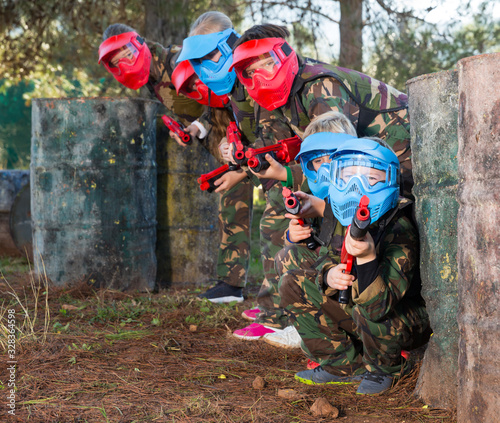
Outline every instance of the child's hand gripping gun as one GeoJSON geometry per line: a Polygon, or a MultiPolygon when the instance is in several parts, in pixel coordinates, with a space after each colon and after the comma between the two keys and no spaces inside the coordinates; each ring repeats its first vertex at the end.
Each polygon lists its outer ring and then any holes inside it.
{"type": "MultiPolygon", "coordinates": [[[[371,222],[370,212],[368,208],[370,199],[365,195],[360,200],[360,202],[355,212],[349,231],[351,237],[355,240],[360,240],[364,238],[368,230],[368,228],[371,222]]],[[[345,245],[345,238],[344,240],[341,253],[341,263],[347,265],[343,273],[350,274],[352,270],[352,266],[355,258],[347,252],[345,245]]],[[[341,304],[348,304],[349,300],[349,294],[347,289],[339,291],[338,302],[341,304]]]]}
{"type": "Polygon", "coordinates": [[[163,121],[168,128],[169,130],[173,132],[179,136],[183,143],[188,144],[191,142],[191,135],[187,132],[184,129],[183,125],[177,122],[165,114],[162,118],[163,121]]]}
{"type": "MultiPolygon", "coordinates": [[[[301,206],[300,202],[293,192],[288,187],[283,187],[282,193],[285,205],[285,208],[288,213],[295,215],[299,214],[301,206]]],[[[312,232],[311,236],[303,241],[309,249],[313,250],[317,248],[320,244],[315,238],[312,232]]],[[[304,226],[306,224],[306,220],[302,218],[298,218],[300,226],[304,226]]]]}
{"type": "Polygon", "coordinates": [[[226,173],[230,171],[238,170],[241,166],[230,163],[222,166],[206,174],[202,174],[197,180],[199,184],[201,190],[211,193],[218,187],[213,183],[226,173]]]}

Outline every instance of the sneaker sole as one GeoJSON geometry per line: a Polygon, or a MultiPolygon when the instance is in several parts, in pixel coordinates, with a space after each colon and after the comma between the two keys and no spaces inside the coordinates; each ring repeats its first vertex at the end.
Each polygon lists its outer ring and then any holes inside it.
{"type": "Polygon", "coordinates": [[[204,297],[197,297],[197,299],[201,301],[201,300],[206,299],[211,302],[214,303],[226,303],[235,302],[239,303],[244,301],[244,297],[240,297],[228,296],[230,297],[211,298],[211,299],[204,297]]]}
{"type": "Polygon", "coordinates": [[[256,341],[260,340],[263,336],[251,336],[234,334],[233,332],[232,336],[239,339],[249,341],[256,341]]]}
{"type": "Polygon", "coordinates": [[[300,343],[297,345],[293,345],[293,346],[276,341],[271,338],[264,336],[264,341],[267,343],[276,347],[287,349],[295,349],[300,348],[300,343]]]}
{"type": "Polygon", "coordinates": [[[295,379],[300,382],[309,385],[325,385],[329,384],[338,385],[348,385],[357,383],[361,382],[361,379],[357,381],[353,380],[347,381],[339,381],[323,382],[321,383],[315,382],[309,379],[305,379],[300,377],[297,377],[295,374],[295,379]]]}
{"type": "Polygon", "coordinates": [[[252,322],[256,320],[256,317],[252,317],[248,316],[243,312],[241,315],[241,316],[244,320],[251,321],[252,321],[252,322]]]}

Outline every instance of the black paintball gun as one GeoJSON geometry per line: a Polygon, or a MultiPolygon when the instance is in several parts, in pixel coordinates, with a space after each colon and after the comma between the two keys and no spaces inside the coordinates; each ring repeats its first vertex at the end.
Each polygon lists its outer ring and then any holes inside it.
{"type": "MultiPolygon", "coordinates": [[[[283,187],[282,193],[284,201],[286,211],[291,214],[296,215],[300,213],[301,206],[300,202],[290,188],[283,187]]],[[[315,238],[314,231],[310,237],[304,240],[303,242],[306,243],[307,247],[312,250],[316,249],[320,244],[315,238]]],[[[300,226],[307,224],[306,220],[302,218],[298,218],[300,226]]]]}

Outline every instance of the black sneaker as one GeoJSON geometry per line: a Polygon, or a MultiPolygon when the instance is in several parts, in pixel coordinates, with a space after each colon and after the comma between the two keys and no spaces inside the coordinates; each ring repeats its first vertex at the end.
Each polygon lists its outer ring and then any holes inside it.
{"type": "Polygon", "coordinates": [[[243,302],[244,300],[241,287],[236,287],[229,285],[222,281],[218,281],[216,285],[208,290],[204,293],[200,294],[197,298],[201,300],[205,298],[213,303],[228,303],[236,301],[237,302],[243,302]]]}
{"type": "Polygon", "coordinates": [[[391,388],[394,379],[392,375],[380,372],[366,372],[360,384],[356,393],[363,395],[373,395],[381,393],[386,391],[391,388]]]}

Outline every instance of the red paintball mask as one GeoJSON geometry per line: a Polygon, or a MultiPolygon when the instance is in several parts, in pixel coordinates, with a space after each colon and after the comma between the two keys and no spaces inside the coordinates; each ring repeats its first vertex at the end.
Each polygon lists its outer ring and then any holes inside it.
{"type": "Polygon", "coordinates": [[[102,42],[99,48],[99,58],[98,63],[102,63],[118,82],[129,88],[136,90],[147,83],[149,77],[151,61],[151,53],[143,38],[139,36],[136,32],[126,32],[109,38],[102,42]]]}
{"type": "Polygon", "coordinates": [[[288,99],[295,77],[298,73],[299,67],[297,55],[283,38],[266,38],[247,41],[236,48],[233,54],[233,63],[230,69],[234,68],[238,78],[246,88],[250,96],[261,106],[268,110],[273,110],[284,105],[288,99]]]}
{"type": "Polygon", "coordinates": [[[228,95],[217,95],[212,92],[209,92],[209,88],[202,82],[196,74],[188,59],[179,63],[174,70],[172,74],[172,82],[174,85],[178,94],[180,93],[196,101],[201,104],[216,108],[223,108],[229,101],[228,95]]]}

